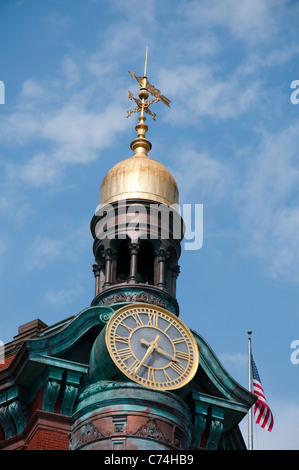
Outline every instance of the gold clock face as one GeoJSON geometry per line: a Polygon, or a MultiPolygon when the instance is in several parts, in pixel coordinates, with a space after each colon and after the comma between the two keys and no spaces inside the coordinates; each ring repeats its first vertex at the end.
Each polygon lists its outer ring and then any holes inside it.
{"type": "Polygon", "coordinates": [[[107,324],[105,337],[109,353],[116,366],[130,379],[144,386],[155,389],[168,390],[180,388],[189,382],[194,376],[197,370],[199,357],[197,345],[192,334],[182,321],[169,311],[153,305],[133,304],[123,307],[114,313],[107,324]]]}

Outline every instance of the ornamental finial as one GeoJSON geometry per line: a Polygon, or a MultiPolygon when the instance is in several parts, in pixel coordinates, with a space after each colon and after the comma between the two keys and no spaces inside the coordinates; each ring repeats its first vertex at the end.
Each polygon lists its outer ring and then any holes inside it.
{"type": "Polygon", "coordinates": [[[140,112],[139,121],[141,122],[135,127],[138,134],[137,138],[130,144],[135,153],[140,152],[140,146],[146,154],[151,148],[150,142],[145,139],[145,135],[148,129],[146,122],[145,113],[150,114],[155,121],[156,115],[149,108],[151,104],[161,101],[169,107],[170,107],[170,100],[160,93],[162,92],[157,89],[148,82],[146,74],[147,74],[148,48],[147,45],[144,72],[144,77],[139,77],[135,76],[134,72],[129,72],[131,76],[137,80],[140,85],[139,99],[135,98],[130,91],[128,93],[129,99],[134,100],[137,105],[135,109],[128,111],[126,116],[127,118],[133,114],[133,113],[140,112]],[[154,99],[147,101],[150,93],[154,98],[154,99]]]}

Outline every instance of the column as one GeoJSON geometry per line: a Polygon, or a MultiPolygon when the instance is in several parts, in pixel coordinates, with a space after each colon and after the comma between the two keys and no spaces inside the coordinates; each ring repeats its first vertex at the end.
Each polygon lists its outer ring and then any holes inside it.
{"type": "Polygon", "coordinates": [[[109,248],[104,251],[103,250],[102,256],[104,257],[105,261],[105,278],[104,287],[107,287],[111,285],[112,283],[112,254],[113,250],[110,248],[109,248]]]}
{"type": "Polygon", "coordinates": [[[105,267],[105,264],[94,264],[93,267],[93,271],[95,278],[95,296],[96,296],[101,292],[102,288],[103,280],[101,283],[101,279],[103,276],[103,271],[105,267]]]}
{"type": "Polygon", "coordinates": [[[158,251],[154,253],[157,257],[159,265],[159,275],[158,279],[157,286],[163,289],[165,289],[166,285],[165,277],[165,273],[166,261],[169,255],[167,251],[162,248],[158,251]]]}
{"type": "Polygon", "coordinates": [[[93,264],[93,271],[95,279],[95,296],[97,296],[99,294],[100,290],[100,268],[98,264],[93,264]]]}
{"type": "Polygon", "coordinates": [[[130,258],[130,272],[128,282],[131,283],[138,283],[137,271],[138,257],[138,253],[140,249],[140,244],[138,243],[128,243],[128,248],[130,252],[131,257],[130,258]]]}
{"type": "Polygon", "coordinates": [[[176,296],[176,284],[177,278],[180,272],[180,266],[178,265],[174,266],[168,266],[168,269],[170,269],[172,274],[171,279],[172,283],[171,284],[171,292],[173,296],[176,296]]]}

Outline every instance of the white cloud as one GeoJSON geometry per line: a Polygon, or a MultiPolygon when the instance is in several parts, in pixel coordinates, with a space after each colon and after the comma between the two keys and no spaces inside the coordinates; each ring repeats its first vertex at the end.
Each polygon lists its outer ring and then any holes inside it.
{"type": "Polygon", "coordinates": [[[33,113],[29,113],[21,109],[19,109],[6,116],[1,118],[0,135],[2,143],[9,142],[15,144],[13,145],[19,144],[23,145],[28,143],[32,138],[37,138],[40,124],[38,116],[33,113]]]}
{"type": "Polygon", "coordinates": [[[65,106],[48,119],[41,130],[43,137],[52,143],[54,147],[53,155],[58,160],[62,162],[75,163],[86,163],[97,159],[101,151],[109,145],[118,132],[124,130],[127,126],[126,120],[116,120],[115,115],[124,115],[125,111],[117,104],[111,104],[101,112],[93,112],[73,104],[69,104],[65,106]]]}
{"type": "Polygon", "coordinates": [[[81,222],[75,227],[74,227],[66,221],[64,227],[58,226],[59,234],[56,238],[47,234],[37,235],[28,247],[24,253],[23,260],[23,264],[26,270],[39,269],[43,269],[55,262],[66,259],[72,262],[76,262],[80,256],[86,249],[90,248],[90,237],[88,229],[89,225],[88,221],[81,222]]]}
{"type": "Polygon", "coordinates": [[[204,0],[200,2],[195,1],[190,4],[188,8],[182,10],[184,15],[188,18],[189,22],[194,25],[196,24],[200,27],[206,28],[221,27],[228,29],[233,37],[246,43],[254,43],[266,40],[277,32],[279,15],[278,14],[279,8],[282,3],[278,0],[251,0],[246,2],[237,0],[226,0],[224,3],[217,0],[204,0]]]}
{"type": "MultiPolygon", "coordinates": [[[[34,149],[24,163],[21,159],[5,164],[7,171],[7,184],[26,184],[21,189],[56,186],[62,183],[68,164],[83,164],[95,161],[117,136],[133,124],[128,120],[115,118],[124,115],[127,108],[127,84],[124,89],[116,71],[125,52],[131,49],[142,36],[142,25],[132,26],[138,14],[138,2],[132,0],[124,6],[115,1],[111,4],[115,11],[124,13],[117,20],[117,26],[108,24],[100,46],[87,54],[67,55],[61,58],[61,67],[51,79],[39,81],[30,78],[25,80],[15,106],[10,113],[1,117],[0,134],[3,144],[24,146],[34,144],[34,149]]],[[[176,97],[171,113],[171,121],[176,127],[193,125],[208,117],[218,121],[245,118],[248,111],[254,110],[259,121],[258,105],[263,92],[260,78],[262,67],[284,63],[298,52],[298,45],[291,44],[289,50],[285,44],[270,48],[263,56],[259,48],[245,53],[240,62],[228,62],[232,69],[216,61],[190,64],[194,53],[209,56],[222,52],[221,35],[216,27],[228,28],[234,38],[248,42],[265,40],[275,35],[281,26],[279,15],[282,1],[255,0],[251,2],[204,0],[200,2],[188,2],[188,9],[183,2],[171,20],[164,24],[163,34],[171,34],[171,44],[176,44],[175,32],[179,21],[183,31],[189,31],[193,39],[184,45],[186,53],[171,70],[162,63],[157,84],[169,98],[176,97]],[[182,23],[182,14],[187,21],[182,23]]],[[[175,154],[176,167],[172,171],[178,182],[182,199],[186,201],[190,194],[207,195],[215,204],[230,193],[239,216],[238,236],[245,253],[262,261],[272,276],[297,274],[298,248],[296,239],[298,214],[296,201],[289,201],[297,184],[297,169],[291,156],[290,139],[296,147],[296,131],[288,130],[285,135],[263,137],[264,146],[254,160],[252,156],[256,150],[251,148],[250,162],[244,172],[236,160],[224,161],[211,156],[213,151],[197,151],[189,145],[175,154]],[[284,154],[287,148],[289,157],[284,154]]],[[[148,29],[159,27],[159,4],[151,1],[149,14],[142,12],[148,29]]],[[[159,44],[151,32],[150,54],[159,44]]],[[[156,54],[154,58],[150,55],[149,61],[159,68],[160,55],[156,54]]],[[[2,195],[2,213],[10,202],[2,195]]],[[[140,48],[137,53],[143,58],[145,50],[140,48]]]]}
{"type": "MultiPolygon", "coordinates": [[[[13,244],[10,237],[5,233],[2,230],[0,233],[0,270],[1,274],[6,272],[4,271],[10,268],[9,263],[9,262],[12,250],[13,250],[13,244]]],[[[0,201],[0,206],[1,204],[1,199],[0,201]]]]}
{"type": "Polygon", "coordinates": [[[41,98],[43,99],[45,95],[45,91],[42,85],[31,79],[27,79],[23,84],[19,97],[20,100],[23,100],[23,104],[27,103],[29,106],[32,102],[32,100],[40,99],[41,98]]]}
{"type": "Polygon", "coordinates": [[[259,80],[254,78],[249,81],[243,74],[242,67],[231,73],[224,81],[220,72],[213,66],[210,67],[203,64],[196,66],[189,65],[189,66],[180,65],[174,68],[170,75],[168,70],[163,68],[160,73],[159,87],[163,90],[167,90],[168,96],[175,96],[176,104],[172,111],[171,120],[173,122],[186,125],[190,125],[190,119],[194,120],[194,117],[212,117],[217,120],[220,119],[235,119],[245,113],[257,104],[261,93],[259,80]]]}
{"type": "MultiPolygon", "coordinates": [[[[128,120],[114,118],[118,116],[125,116],[125,109],[121,100],[105,99],[102,105],[93,103],[94,94],[93,85],[88,85],[77,94],[77,90],[68,92],[67,88],[71,86],[73,63],[68,59],[68,77],[65,82],[61,80],[62,89],[61,94],[65,93],[65,99],[61,105],[61,97],[57,91],[57,81],[52,88],[29,79],[24,83],[15,107],[10,114],[4,114],[1,119],[0,136],[3,144],[11,147],[18,145],[20,150],[18,160],[5,160],[3,165],[6,170],[6,177],[1,182],[8,188],[12,184],[21,186],[23,191],[29,188],[40,188],[54,186],[58,188],[64,178],[67,164],[86,164],[99,158],[103,150],[109,146],[114,138],[129,126],[128,120]],[[22,147],[26,147],[26,161],[22,163],[22,147]],[[40,152],[34,150],[39,146],[44,149],[40,152]]],[[[74,84],[78,78],[73,76],[74,84]]],[[[124,98],[128,92],[123,91],[124,98]]]]}
{"type": "Polygon", "coordinates": [[[209,200],[210,203],[218,203],[224,195],[226,195],[232,180],[234,171],[230,168],[217,160],[206,153],[197,152],[194,148],[190,147],[190,143],[177,148],[174,155],[175,165],[171,171],[178,185],[180,192],[180,201],[186,203],[190,202],[191,196],[197,198],[199,203],[203,203],[204,200],[209,200]]]}
{"type": "Polygon", "coordinates": [[[15,184],[11,184],[12,182],[11,178],[6,178],[6,182],[3,178],[2,188],[2,192],[0,195],[0,214],[4,226],[19,230],[24,224],[32,212],[32,207],[24,193],[23,188],[19,189],[19,187],[15,184]],[[9,224],[4,224],[4,220],[9,219],[9,224]]]}
{"type": "Polygon", "coordinates": [[[242,368],[246,367],[248,363],[248,357],[246,354],[238,353],[219,353],[218,357],[228,368],[231,364],[232,365],[242,368]]]}
{"type": "Polygon", "coordinates": [[[31,244],[32,245],[28,246],[24,254],[24,265],[27,270],[31,270],[35,268],[44,268],[50,263],[54,262],[63,255],[63,244],[62,240],[58,239],[49,238],[48,236],[37,236],[31,244]]]}
{"type": "Polygon", "coordinates": [[[267,273],[274,278],[281,277],[290,281],[299,282],[299,243],[298,239],[299,227],[299,207],[297,193],[299,181],[299,168],[297,157],[299,149],[298,124],[294,124],[276,134],[267,133],[263,135],[260,147],[255,158],[252,149],[248,162],[247,173],[245,179],[239,179],[242,186],[234,193],[236,206],[239,213],[240,219],[242,238],[241,244],[243,253],[259,260],[267,273]]]}
{"type": "Polygon", "coordinates": [[[58,310],[65,307],[70,304],[84,293],[84,289],[82,285],[77,281],[73,281],[67,285],[63,288],[58,290],[52,290],[45,292],[44,297],[47,302],[52,306],[58,310]]]}
{"type": "Polygon", "coordinates": [[[76,63],[71,57],[68,56],[63,59],[62,64],[62,72],[65,79],[64,85],[66,89],[73,87],[77,85],[81,82],[81,77],[80,68],[76,63]]]}
{"type": "Polygon", "coordinates": [[[229,375],[243,387],[248,388],[248,355],[244,353],[232,352],[221,352],[216,355],[229,375]]]}
{"type": "Polygon", "coordinates": [[[44,146],[48,145],[52,146],[52,156],[60,161],[66,161],[70,163],[85,163],[94,160],[99,157],[100,153],[111,141],[117,134],[127,128],[128,122],[124,119],[115,120],[115,116],[125,115],[125,109],[117,102],[111,102],[98,110],[88,110],[88,103],[84,106],[72,102],[72,97],[68,97],[64,106],[57,106],[55,110],[50,109],[46,110],[39,106],[32,107],[28,109],[21,107],[12,114],[2,118],[0,133],[2,140],[7,143],[18,142],[24,145],[40,139],[44,140],[44,146]]]}
{"type": "MultiPolygon", "coordinates": [[[[139,27],[137,26],[148,27],[154,24],[156,15],[159,13],[159,2],[156,0],[151,0],[147,2],[146,8],[143,8],[140,4],[139,0],[128,0],[124,3],[117,0],[110,0],[110,6],[116,11],[120,14],[120,17],[125,19],[128,25],[128,21],[136,26],[136,30],[139,27]]],[[[112,29],[114,32],[114,36],[117,35],[117,31],[118,29],[113,21],[112,25],[112,29]]],[[[123,38],[123,43],[127,42],[125,35],[123,38]]]]}
{"type": "Polygon", "coordinates": [[[209,202],[209,208],[226,204],[235,215],[229,231],[225,231],[221,217],[216,233],[234,239],[235,246],[239,246],[239,254],[256,261],[268,277],[294,283],[299,283],[299,202],[298,198],[299,172],[298,156],[299,148],[299,123],[295,123],[278,132],[260,132],[260,139],[257,145],[250,145],[241,151],[235,151],[231,158],[222,161],[203,152],[196,151],[189,142],[175,150],[173,156],[175,163],[170,169],[178,184],[180,191],[180,202],[188,202],[195,198],[202,203],[209,202]]]}
{"type": "Polygon", "coordinates": [[[14,180],[26,182],[30,186],[37,188],[47,185],[51,185],[55,184],[60,180],[61,176],[61,168],[57,165],[57,161],[43,153],[34,156],[29,160],[23,164],[7,164],[7,174],[9,179],[14,180]]]}

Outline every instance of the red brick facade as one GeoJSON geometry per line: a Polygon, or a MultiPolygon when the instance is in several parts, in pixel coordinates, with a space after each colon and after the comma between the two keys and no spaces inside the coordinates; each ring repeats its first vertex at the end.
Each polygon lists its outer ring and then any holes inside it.
{"type": "MultiPolygon", "coordinates": [[[[68,450],[69,446],[69,440],[68,436],[70,432],[71,424],[69,416],[59,414],[60,410],[60,395],[58,398],[55,407],[54,413],[48,412],[42,410],[43,392],[43,388],[41,388],[31,404],[28,423],[23,432],[15,436],[5,440],[5,434],[0,423],[0,450],[68,450]]],[[[6,358],[4,363],[0,365],[0,370],[5,370],[12,362],[15,356],[15,354],[6,358]]]]}
{"type": "Polygon", "coordinates": [[[36,410],[33,415],[29,420],[28,424],[23,432],[5,441],[0,442],[0,450],[68,450],[69,446],[69,440],[68,435],[70,432],[70,417],[44,411],[36,410]]]}

